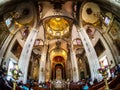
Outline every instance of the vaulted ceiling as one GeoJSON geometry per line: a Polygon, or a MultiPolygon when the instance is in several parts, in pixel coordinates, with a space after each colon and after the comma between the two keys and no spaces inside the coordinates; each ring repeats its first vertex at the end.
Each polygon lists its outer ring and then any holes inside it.
{"type": "Polygon", "coordinates": [[[66,1],[70,1],[82,3],[84,1],[92,1],[97,3],[101,8],[109,11],[113,13],[116,17],[117,19],[119,17],[120,19],[120,0],[0,0],[0,16],[3,15],[3,14],[8,12],[9,11],[10,11],[15,8],[16,5],[20,3],[18,2],[28,1],[32,1],[36,3],[36,2],[40,1],[41,2],[46,1],[50,1],[52,3],[57,3],[55,4],[60,3],[65,3],[66,1]]]}
{"type": "MultiPolygon", "coordinates": [[[[92,0],[97,3],[98,3],[100,7],[109,11],[113,13],[115,13],[113,14],[117,17],[115,18],[119,17],[120,18],[120,0],[92,0]]],[[[119,19],[119,20],[120,20],[120,19],[119,19]]]]}

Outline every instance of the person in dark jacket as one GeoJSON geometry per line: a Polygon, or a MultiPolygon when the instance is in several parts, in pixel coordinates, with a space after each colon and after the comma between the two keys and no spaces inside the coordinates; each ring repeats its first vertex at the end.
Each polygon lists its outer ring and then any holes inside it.
{"type": "Polygon", "coordinates": [[[96,79],[95,77],[93,83],[96,84],[98,83],[97,77],[96,79]]]}
{"type": "Polygon", "coordinates": [[[4,76],[3,73],[0,77],[0,90],[4,90],[5,89],[5,85],[4,76]]]}

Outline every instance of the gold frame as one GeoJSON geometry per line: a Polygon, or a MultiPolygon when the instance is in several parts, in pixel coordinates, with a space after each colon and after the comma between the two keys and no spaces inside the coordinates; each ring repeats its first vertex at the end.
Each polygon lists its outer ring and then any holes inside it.
{"type": "Polygon", "coordinates": [[[116,40],[118,36],[120,27],[120,23],[116,20],[115,21],[114,19],[113,24],[108,32],[110,36],[112,39],[112,40],[116,40]]]}

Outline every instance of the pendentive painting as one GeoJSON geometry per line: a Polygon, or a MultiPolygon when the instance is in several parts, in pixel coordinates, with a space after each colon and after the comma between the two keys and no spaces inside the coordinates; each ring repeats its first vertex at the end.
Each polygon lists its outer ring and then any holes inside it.
{"type": "Polygon", "coordinates": [[[99,39],[96,44],[94,48],[95,48],[96,53],[98,57],[105,51],[105,48],[101,40],[99,39]]]}
{"type": "Polygon", "coordinates": [[[22,49],[22,48],[17,40],[16,40],[11,50],[12,53],[19,59],[22,49]]]}
{"type": "Polygon", "coordinates": [[[109,34],[112,39],[114,40],[118,38],[120,31],[120,23],[116,20],[114,20],[113,24],[110,30],[109,29],[109,34]]]}
{"type": "Polygon", "coordinates": [[[109,29],[109,34],[113,41],[113,42],[117,49],[120,56],[120,22],[116,20],[114,20],[113,24],[110,30],[109,29]]]}

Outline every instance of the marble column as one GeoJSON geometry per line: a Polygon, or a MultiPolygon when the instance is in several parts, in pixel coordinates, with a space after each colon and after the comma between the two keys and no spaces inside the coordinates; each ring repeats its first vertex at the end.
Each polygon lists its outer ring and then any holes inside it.
{"type": "Polygon", "coordinates": [[[48,46],[46,45],[44,45],[43,51],[41,56],[39,70],[39,84],[41,82],[45,82],[45,71],[46,59],[48,46]]]}
{"type": "Polygon", "coordinates": [[[75,82],[79,81],[79,77],[78,68],[76,57],[75,51],[74,51],[72,47],[70,51],[71,55],[71,60],[72,64],[73,74],[72,73],[73,77],[73,82],[75,82]]]}
{"type": "Polygon", "coordinates": [[[70,54],[70,50],[68,48],[68,51],[66,63],[66,76],[67,80],[71,80],[71,59],[70,54]]]}
{"type": "Polygon", "coordinates": [[[45,77],[46,81],[50,81],[51,77],[51,63],[49,54],[47,54],[46,67],[46,72],[45,70],[46,79],[45,77]]]}
{"type": "Polygon", "coordinates": [[[90,69],[91,73],[91,77],[93,81],[95,77],[96,78],[99,80],[103,78],[102,77],[98,72],[98,68],[100,68],[100,66],[99,61],[94,48],[90,39],[87,34],[85,29],[83,28],[78,28],[78,33],[81,39],[86,52],[86,55],[88,59],[90,69]]]}
{"type": "MultiPolygon", "coordinates": [[[[4,55],[6,51],[7,47],[8,49],[9,44],[11,41],[12,38],[13,40],[14,34],[10,33],[9,35],[2,46],[2,48],[0,50],[0,66],[2,62],[2,59],[4,59],[4,55]]],[[[18,32],[20,28],[16,29],[14,33],[16,34],[18,32]]]]}
{"type": "Polygon", "coordinates": [[[22,80],[24,84],[27,82],[27,78],[28,70],[29,62],[32,50],[34,43],[38,32],[39,31],[34,29],[32,30],[31,31],[28,37],[29,38],[27,38],[22,51],[21,54],[18,64],[19,67],[23,74],[22,78],[21,76],[20,79],[21,80],[22,80]]]}
{"type": "Polygon", "coordinates": [[[5,41],[1,49],[0,50],[0,66],[2,62],[2,58],[3,59],[5,58],[3,57],[5,52],[6,52],[7,47],[8,47],[11,40],[13,36],[14,35],[10,34],[5,41]]]}

